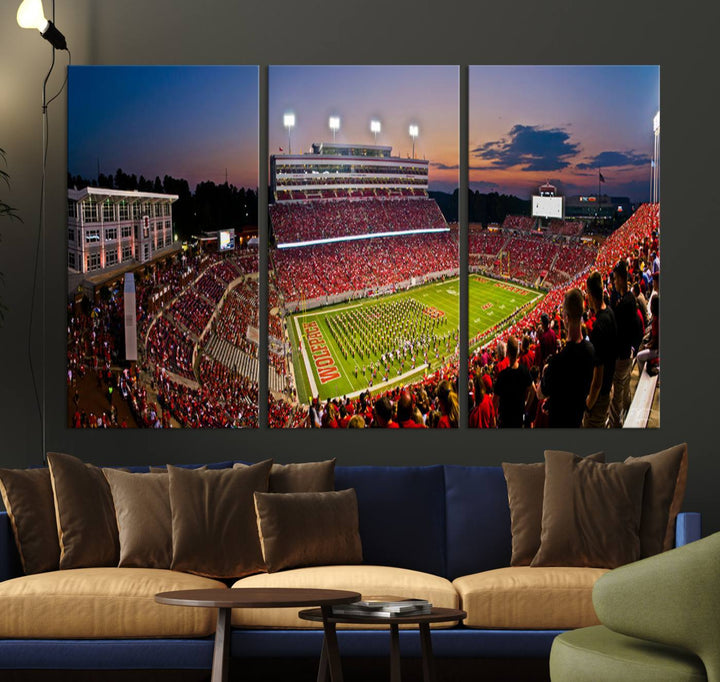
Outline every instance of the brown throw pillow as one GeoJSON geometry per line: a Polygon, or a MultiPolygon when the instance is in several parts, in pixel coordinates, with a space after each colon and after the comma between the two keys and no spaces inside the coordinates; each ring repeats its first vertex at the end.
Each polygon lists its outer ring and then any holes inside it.
{"type": "MultiPolygon", "coordinates": [[[[540,546],[545,476],[545,463],[522,464],[501,463],[507,484],[511,518],[512,548],[511,566],[529,566],[540,546]]],[[[587,456],[591,461],[604,462],[606,457],[602,451],[587,456]]]]}
{"type": "Polygon", "coordinates": [[[60,554],[53,496],[49,470],[45,468],[23,470],[0,469],[0,492],[10,520],[25,575],[58,570],[60,554]]]}
{"type": "Polygon", "coordinates": [[[263,571],[265,567],[262,557],[255,514],[253,492],[266,492],[272,459],[240,469],[190,470],[168,465],[170,502],[172,515],[172,538],[173,552],[172,569],[212,578],[237,578],[263,571]]]}
{"type": "Polygon", "coordinates": [[[603,464],[568,453],[558,452],[545,452],[546,471],[543,506],[541,545],[530,566],[574,566],[612,568],[637,560],[641,554],[639,532],[645,476],[650,465],[644,462],[603,464]]]}
{"type": "Polygon", "coordinates": [[[355,490],[350,489],[341,491],[309,493],[254,493],[255,505],[263,555],[269,573],[289,568],[307,566],[362,563],[362,550],[359,532],[358,509],[355,490]]]}
{"type": "Polygon", "coordinates": [[[643,508],[640,528],[641,554],[643,558],[671,549],[674,545],[676,516],[681,509],[685,493],[687,477],[687,444],[683,443],[653,454],[640,457],[629,457],[624,462],[646,462],[651,466],[646,479],[643,497],[643,508]]]}
{"type": "MultiPolygon", "coordinates": [[[[334,472],[336,459],[315,462],[280,464],[274,463],[271,468],[268,491],[273,493],[325,492],[334,490],[334,472]]],[[[233,468],[243,468],[249,465],[235,463],[233,468]]]]}
{"type": "Polygon", "coordinates": [[[48,460],[53,492],[60,550],[59,569],[110,566],[117,566],[119,558],[119,539],[114,507],[109,485],[100,468],[84,463],[77,458],[66,454],[48,453],[48,460]]]}
{"type": "Polygon", "coordinates": [[[110,485],[115,509],[119,534],[120,552],[119,567],[131,567],[169,569],[172,562],[172,519],[169,495],[169,479],[167,472],[138,474],[104,468],[104,474],[110,485]]]}

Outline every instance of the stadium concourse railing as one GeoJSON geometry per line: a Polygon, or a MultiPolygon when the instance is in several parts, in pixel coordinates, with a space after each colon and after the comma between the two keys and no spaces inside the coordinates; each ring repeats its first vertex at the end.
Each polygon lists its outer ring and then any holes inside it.
{"type": "Polygon", "coordinates": [[[459,275],[459,267],[431,273],[381,287],[372,287],[364,289],[345,292],[337,294],[318,297],[311,299],[296,301],[286,301],[283,307],[286,313],[294,313],[300,311],[304,311],[357,299],[365,298],[371,295],[383,295],[406,290],[423,284],[440,280],[449,277],[455,277],[459,275]]]}

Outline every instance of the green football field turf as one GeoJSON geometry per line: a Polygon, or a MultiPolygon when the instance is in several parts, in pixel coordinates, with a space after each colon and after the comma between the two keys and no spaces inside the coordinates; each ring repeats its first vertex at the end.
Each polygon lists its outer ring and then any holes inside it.
{"type": "Polygon", "coordinates": [[[528,309],[522,314],[526,314],[541,301],[544,296],[543,292],[511,283],[498,281],[478,275],[471,274],[469,278],[469,300],[468,305],[469,347],[470,351],[480,345],[485,343],[499,333],[513,321],[504,323],[489,335],[483,336],[486,331],[505,320],[519,308],[529,303],[528,309]]]}
{"type": "MultiPolygon", "coordinates": [[[[295,314],[288,317],[288,326],[293,347],[293,360],[299,400],[307,403],[312,394],[325,398],[356,394],[369,388],[372,392],[399,384],[408,384],[420,380],[424,373],[431,373],[455,351],[456,339],[453,335],[459,324],[458,278],[416,287],[401,293],[349,302],[295,314]],[[391,362],[387,383],[385,379],[386,370],[380,359],[382,351],[377,340],[389,334],[384,327],[389,320],[394,321],[397,316],[386,312],[384,322],[378,322],[381,333],[353,333],[352,329],[339,333],[337,320],[351,316],[368,320],[382,315],[379,311],[405,300],[406,309],[443,311],[445,321],[435,326],[433,332],[437,338],[437,359],[434,343],[428,345],[428,367],[424,367],[423,351],[416,352],[416,369],[412,370],[410,354],[404,358],[402,367],[398,358],[391,362]],[[350,346],[360,350],[362,336],[366,341],[364,357],[351,357],[350,346]],[[370,387],[371,365],[378,370],[370,387]],[[344,357],[339,341],[345,346],[348,357],[344,357]],[[302,339],[302,353],[297,340],[302,339]],[[312,387],[308,377],[308,369],[312,378],[312,387]]],[[[528,303],[536,304],[543,298],[540,292],[471,274],[469,281],[469,303],[470,349],[474,347],[472,339],[510,315],[518,308],[528,303]]]]}

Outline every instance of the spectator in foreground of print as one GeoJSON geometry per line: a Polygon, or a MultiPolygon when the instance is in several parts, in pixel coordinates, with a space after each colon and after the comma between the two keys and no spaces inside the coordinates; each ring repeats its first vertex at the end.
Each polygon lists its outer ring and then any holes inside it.
{"type": "Polygon", "coordinates": [[[528,369],[518,363],[518,340],[512,335],[507,342],[507,349],[508,367],[499,373],[495,385],[495,401],[497,408],[499,428],[522,428],[526,406],[529,395],[529,388],[532,384],[532,379],[528,369]]]}
{"type": "Polygon", "coordinates": [[[595,353],[593,377],[589,393],[586,400],[586,410],[583,420],[583,428],[605,428],[606,424],[615,365],[617,342],[617,330],[615,318],[612,310],[605,304],[604,297],[603,281],[599,272],[595,271],[587,279],[587,289],[589,305],[595,316],[590,337],[595,353]]]}
{"type": "Polygon", "coordinates": [[[594,368],[594,350],[592,344],[582,337],[583,296],[579,289],[573,288],[565,294],[563,308],[564,320],[568,333],[567,342],[561,351],[550,358],[542,376],[541,385],[541,395],[547,398],[545,408],[549,416],[548,423],[549,428],[579,428],[582,424],[586,398],[590,389],[594,368]]]}

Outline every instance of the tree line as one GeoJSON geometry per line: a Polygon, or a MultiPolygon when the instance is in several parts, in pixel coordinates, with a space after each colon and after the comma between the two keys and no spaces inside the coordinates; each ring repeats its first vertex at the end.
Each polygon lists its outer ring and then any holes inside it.
{"type": "Polygon", "coordinates": [[[229,183],[217,184],[211,181],[199,182],[192,193],[187,180],[166,175],[162,179],[158,176],[153,180],[140,175],[126,173],[119,168],[113,175],[100,173],[96,179],[89,179],[68,173],[68,187],[78,189],[90,186],[127,191],[139,191],[172,194],[178,195],[178,200],[173,204],[172,213],[175,232],[181,240],[185,240],[204,231],[214,231],[220,229],[233,229],[240,230],[245,226],[257,226],[257,193],[251,189],[239,188],[229,183]]]}
{"type": "MultiPolygon", "coordinates": [[[[530,215],[530,201],[521,199],[513,195],[500,194],[495,192],[485,194],[468,190],[468,214],[470,223],[481,223],[484,227],[491,223],[501,224],[507,215],[530,215]]],[[[428,192],[429,197],[435,200],[448,223],[458,222],[458,189],[452,193],[433,191],[428,192]]]]}

